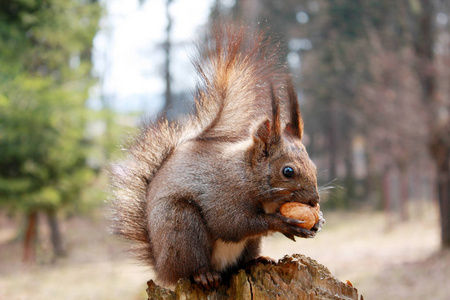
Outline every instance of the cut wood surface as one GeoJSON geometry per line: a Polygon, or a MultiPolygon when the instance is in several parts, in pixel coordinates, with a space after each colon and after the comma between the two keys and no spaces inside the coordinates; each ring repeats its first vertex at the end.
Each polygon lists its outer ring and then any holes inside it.
{"type": "Polygon", "coordinates": [[[357,289],[352,286],[350,282],[344,283],[335,278],[326,267],[318,263],[314,260],[303,255],[295,254],[294,255],[285,257],[274,264],[268,264],[258,263],[245,270],[240,270],[231,276],[229,283],[222,284],[218,289],[210,291],[206,290],[186,279],[179,280],[173,291],[156,285],[151,279],[148,283],[148,287],[147,291],[149,299],[153,300],[165,299],[163,300],[176,299],[206,299],[210,300],[221,299],[343,299],[358,299],[363,300],[362,296],[359,297],[357,289]]]}

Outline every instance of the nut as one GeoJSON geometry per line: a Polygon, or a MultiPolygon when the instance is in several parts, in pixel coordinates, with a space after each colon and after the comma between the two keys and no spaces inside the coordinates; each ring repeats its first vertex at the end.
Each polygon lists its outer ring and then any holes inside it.
{"type": "Polygon", "coordinates": [[[304,223],[298,224],[298,226],[309,230],[313,228],[315,224],[319,221],[319,216],[320,208],[319,204],[313,207],[309,205],[301,203],[295,202],[290,202],[283,204],[280,208],[280,213],[284,216],[288,218],[304,221],[304,223]]]}

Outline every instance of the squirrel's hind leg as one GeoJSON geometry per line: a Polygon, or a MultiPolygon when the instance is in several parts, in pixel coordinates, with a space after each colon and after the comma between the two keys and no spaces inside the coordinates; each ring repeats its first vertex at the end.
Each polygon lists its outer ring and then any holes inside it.
{"type": "MultiPolygon", "coordinates": [[[[196,206],[184,200],[160,199],[149,211],[149,230],[151,239],[153,242],[155,262],[155,271],[159,280],[167,284],[175,284],[181,278],[196,278],[203,279],[202,274],[206,275],[212,271],[210,260],[212,244],[208,235],[202,216],[196,206]]],[[[213,287],[217,276],[213,274],[213,287]]],[[[206,283],[210,284],[208,275],[206,283]]],[[[199,283],[203,284],[202,279],[199,283]]]]}
{"type": "Polygon", "coordinates": [[[261,237],[259,237],[255,238],[249,239],[247,246],[246,244],[246,249],[243,255],[242,262],[244,263],[239,267],[247,271],[249,271],[251,267],[251,266],[255,265],[259,263],[266,264],[273,264],[277,263],[271,258],[266,256],[260,256],[260,251],[261,237]]]}

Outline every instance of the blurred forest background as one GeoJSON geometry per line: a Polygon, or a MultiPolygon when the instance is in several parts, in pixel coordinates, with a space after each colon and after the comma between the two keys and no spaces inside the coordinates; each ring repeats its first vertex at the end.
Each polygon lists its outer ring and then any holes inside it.
{"type": "MultiPolygon", "coordinates": [[[[208,11],[201,23],[222,16],[243,20],[251,26],[266,28],[282,44],[284,59],[294,76],[305,125],[304,142],[319,171],[319,184],[328,187],[321,195],[327,223],[316,239],[293,243],[278,236],[270,237],[263,254],[278,258],[285,254],[296,252],[307,254],[327,266],[341,280],[350,279],[367,299],[450,299],[450,293],[450,4],[449,0],[329,0],[211,0],[201,1],[208,11]]],[[[195,35],[180,41],[172,31],[178,20],[171,7],[188,0],[146,0],[135,3],[138,10],[158,2],[164,27],[144,27],[129,33],[138,37],[159,29],[159,38],[152,42],[141,39],[159,54],[146,53],[148,59],[157,61],[152,70],[159,78],[160,92],[139,96],[138,104],[113,92],[110,69],[117,57],[110,54],[113,32],[110,0],[0,0],[0,299],[144,299],[145,282],[152,272],[133,264],[126,254],[127,244],[108,236],[106,216],[107,162],[121,151],[119,146],[135,131],[140,119],[164,112],[171,119],[181,118],[191,109],[193,85],[186,85],[185,63],[176,59],[180,52],[190,52],[195,35]]],[[[189,18],[191,12],[183,10],[184,18],[189,18]]]]}

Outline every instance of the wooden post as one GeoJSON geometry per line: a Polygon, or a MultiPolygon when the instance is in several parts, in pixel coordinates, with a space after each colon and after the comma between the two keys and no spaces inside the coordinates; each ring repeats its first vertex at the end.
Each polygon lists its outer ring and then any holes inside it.
{"type": "Polygon", "coordinates": [[[314,260],[303,255],[295,254],[292,256],[286,256],[275,264],[267,264],[259,263],[253,266],[247,271],[241,270],[231,276],[229,284],[223,284],[218,289],[210,291],[205,290],[190,281],[186,279],[181,279],[176,285],[173,291],[158,286],[151,280],[147,283],[148,287],[147,291],[149,299],[154,300],[191,299],[212,299],[216,300],[227,299],[235,299],[239,300],[250,299],[293,299],[298,300],[328,299],[363,300],[362,296],[359,297],[357,289],[352,286],[350,282],[344,283],[335,278],[325,266],[319,264],[314,260]]]}

